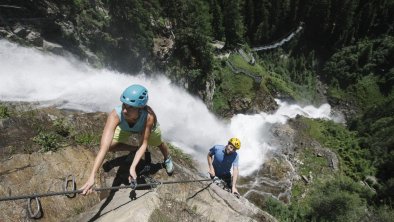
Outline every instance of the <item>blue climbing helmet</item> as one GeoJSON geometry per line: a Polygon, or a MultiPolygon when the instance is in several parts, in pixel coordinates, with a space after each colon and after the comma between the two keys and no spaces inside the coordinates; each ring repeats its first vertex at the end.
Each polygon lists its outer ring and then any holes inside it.
{"type": "Polygon", "coordinates": [[[120,101],[130,106],[135,107],[142,107],[146,105],[148,101],[148,90],[143,86],[138,84],[134,84],[126,88],[123,92],[120,98],[120,101]]]}

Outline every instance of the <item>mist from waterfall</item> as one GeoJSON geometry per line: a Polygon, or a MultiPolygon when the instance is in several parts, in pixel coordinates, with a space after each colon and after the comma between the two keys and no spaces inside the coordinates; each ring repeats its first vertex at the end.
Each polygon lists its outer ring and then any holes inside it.
{"type": "Polygon", "coordinates": [[[242,147],[239,151],[240,155],[240,175],[248,175],[258,169],[264,161],[267,150],[276,149],[267,143],[270,137],[269,128],[273,123],[284,123],[290,118],[294,117],[298,114],[313,118],[323,118],[332,119],[330,106],[326,104],[319,107],[293,105],[277,100],[280,108],[273,114],[262,113],[251,115],[238,114],[227,120],[223,120],[211,113],[200,99],[189,94],[186,90],[171,83],[169,79],[162,75],[158,74],[154,77],[148,77],[143,74],[133,76],[106,69],[96,69],[72,57],[64,57],[42,52],[37,49],[22,47],[4,40],[0,40],[0,101],[38,101],[45,106],[55,106],[59,108],[80,110],[86,112],[109,112],[116,106],[120,104],[119,97],[123,90],[131,84],[140,84],[146,86],[149,92],[149,105],[154,109],[160,123],[164,140],[177,146],[190,155],[200,163],[202,172],[207,172],[206,156],[209,149],[216,144],[226,144],[229,138],[235,136],[241,139],[242,147]]]}

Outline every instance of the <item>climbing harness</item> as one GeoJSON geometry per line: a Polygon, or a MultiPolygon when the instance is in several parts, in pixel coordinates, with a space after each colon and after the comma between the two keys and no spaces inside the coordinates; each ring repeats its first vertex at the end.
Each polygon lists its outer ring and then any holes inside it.
{"type": "MultiPolygon", "coordinates": [[[[41,217],[42,208],[39,197],[44,197],[60,195],[64,195],[70,198],[74,197],[78,194],[82,193],[84,190],[76,190],[76,184],[74,175],[69,175],[65,178],[65,182],[63,187],[63,191],[59,192],[51,192],[38,194],[34,193],[30,195],[11,196],[5,197],[0,197],[0,201],[8,201],[22,199],[27,199],[28,216],[32,219],[37,219],[41,217]],[[33,198],[35,200],[36,208],[33,212],[32,206],[32,202],[33,198]],[[71,183],[71,190],[69,187],[71,183]]],[[[136,188],[149,187],[156,187],[162,185],[170,184],[187,183],[200,182],[209,181],[213,181],[210,179],[197,179],[195,180],[189,180],[167,181],[158,181],[154,180],[150,183],[139,184],[135,184],[119,186],[107,187],[97,188],[93,188],[93,191],[99,192],[107,190],[113,190],[126,189],[130,188],[134,191],[136,188]]]]}

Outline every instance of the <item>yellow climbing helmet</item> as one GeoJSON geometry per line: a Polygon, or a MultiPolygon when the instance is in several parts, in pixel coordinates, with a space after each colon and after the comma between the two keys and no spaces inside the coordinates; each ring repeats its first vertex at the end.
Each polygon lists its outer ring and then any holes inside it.
{"type": "Polygon", "coordinates": [[[241,148],[241,142],[238,138],[234,137],[232,138],[227,142],[231,144],[238,150],[241,148]]]}

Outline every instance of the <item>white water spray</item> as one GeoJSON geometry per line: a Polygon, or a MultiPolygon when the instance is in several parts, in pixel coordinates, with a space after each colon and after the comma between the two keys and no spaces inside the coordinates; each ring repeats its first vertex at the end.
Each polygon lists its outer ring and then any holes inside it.
{"type": "Polygon", "coordinates": [[[190,154],[204,166],[202,170],[207,170],[206,163],[206,156],[209,148],[216,144],[226,144],[228,139],[233,136],[237,136],[242,141],[242,147],[240,151],[240,175],[247,175],[258,169],[263,162],[267,151],[274,148],[267,143],[269,135],[267,127],[274,123],[284,123],[287,119],[299,114],[314,118],[330,118],[330,105],[323,105],[317,108],[311,106],[303,107],[288,104],[278,100],[280,107],[276,113],[271,115],[263,113],[252,115],[236,115],[229,121],[224,121],[219,119],[209,111],[201,100],[188,94],[185,90],[174,85],[165,77],[160,75],[155,78],[148,78],[144,75],[131,76],[105,69],[95,69],[72,58],[67,58],[55,55],[43,53],[35,49],[22,47],[4,40],[0,40],[0,101],[37,101],[49,105],[54,105],[60,108],[78,109],[87,112],[101,111],[108,112],[115,106],[120,104],[119,97],[124,88],[135,83],[144,85],[148,88],[150,96],[149,104],[155,111],[161,126],[164,139],[178,146],[186,152],[190,154]]]}

